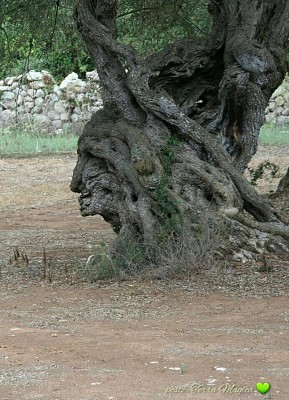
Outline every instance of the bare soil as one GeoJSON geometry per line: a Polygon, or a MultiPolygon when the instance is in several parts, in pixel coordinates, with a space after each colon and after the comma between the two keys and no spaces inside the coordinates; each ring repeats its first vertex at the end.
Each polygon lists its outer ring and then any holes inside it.
{"type": "MultiPolygon", "coordinates": [[[[264,271],[264,257],[256,262],[224,264],[224,266],[209,266],[201,275],[196,272],[191,278],[172,281],[152,281],[140,278],[128,281],[87,283],[80,280],[78,273],[93,250],[95,244],[112,240],[114,235],[107,224],[99,217],[82,218],[79,213],[76,195],[69,191],[69,185],[76,158],[75,154],[35,158],[0,159],[0,204],[1,212],[0,235],[0,400],[51,399],[55,400],[196,399],[288,399],[289,371],[289,261],[275,256],[267,256],[267,267],[264,271]],[[266,394],[257,393],[256,382],[269,382],[272,389],[266,394]],[[16,247],[21,255],[17,262],[14,258],[16,247]],[[47,277],[42,278],[45,264],[47,277]]],[[[255,167],[266,159],[280,166],[280,175],[274,178],[267,177],[259,182],[259,188],[264,194],[275,190],[281,176],[288,166],[288,148],[272,147],[261,147],[252,163],[255,167]]],[[[288,209],[288,198],[273,201],[286,213],[288,209]]]]}

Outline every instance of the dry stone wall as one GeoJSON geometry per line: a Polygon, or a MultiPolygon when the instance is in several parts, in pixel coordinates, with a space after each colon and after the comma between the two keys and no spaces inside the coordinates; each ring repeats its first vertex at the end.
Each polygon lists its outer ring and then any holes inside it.
{"type": "MultiPolygon", "coordinates": [[[[101,90],[97,71],[87,72],[85,80],[80,80],[75,72],[71,73],[58,85],[49,72],[45,71],[40,72],[32,70],[17,77],[9,77],[0,81],[0,126],[8,126],[16,122],[34,122],[41,127],[42,130],[49,132],[56,132],[71,124],[82,124],[89,120],[92,114],[102,107],[101,90]]],[[[282,85],[274,92],[266,109],[266,121],[271,123],[282,124],[289,124],[289,79],[287,76],[282,85]]]]}
{"type": "Polygon", "coordinates": [[[278,87],[271,97],[268,107],[266,109],[266,121],[270,123],[275,123],[280,125],[285,124],[289,124],[289,76],[287,76],[283,82],[281,86],[278,87]]]}
{"type": "Polygon", "coordinates": [[[88,121],[93,113],[102,107],[101,93],[97,71],[88,72],[86,75],[86,80],[79,79],[77,73],[71,73],[58,85],[48,71],[30,71],[25,74],[15,77],[9,77],[0,81],[0,122],[1,126],[5,126],[10,125],[16,122],[36,122],[43,130],[52,131],[56,131],[72,123],[82,123],[88,121]]]}

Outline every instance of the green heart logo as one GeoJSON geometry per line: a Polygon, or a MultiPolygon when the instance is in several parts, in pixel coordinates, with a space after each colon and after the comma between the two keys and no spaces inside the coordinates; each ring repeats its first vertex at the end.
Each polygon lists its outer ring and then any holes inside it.
{"type": "Polygon", "coordinates": [[[268,382],[260,383],[260,382],[256,384],[256,387],[258,391],[262,394],[264,394],[268,392],[270,388],[270,384],[268,382]]]}

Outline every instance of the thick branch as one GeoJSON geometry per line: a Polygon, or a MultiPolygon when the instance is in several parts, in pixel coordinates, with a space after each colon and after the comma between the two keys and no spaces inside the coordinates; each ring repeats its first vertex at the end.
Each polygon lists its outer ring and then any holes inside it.
{"type": "Polygon", "coordinates": [[[246,209],[260,221],[278,221],[278,215],[274,209],[267,203],[262,200],[255,190],[237,170],[232,167],[227,153],[217,139],[211,136],[197,123],[189,118],[177,107],[175,103],[166,93],[158,94],[151,90],[148,83],[150,75],[142,72],[142,66],[137,69],[135,68],[131,73],[128,83],[138,102],[146,111],[149,111],[162,120],[178,128],[183,136],[186,140],[191,139],[196,143],[203,146],[207,150],[215,164],[223,169],[231,178],[237,187],[241,192],[244,199],[246,209]]]}
{"type": "Polygon", "coordinates": [[[141,117],[140,113],[135,104],[132,96],[125,83],[126,77],[126,73],[124,68],[120,61],[119,57],[123,57],[127,61],[128,65],[134,65],[137,61],[134,51],[128,46],[119,44],[114,38],[115,34],[116,2],[107,0],[94,0],[93,7],[89,0],[80,0],[78,3],[76,17],[78,28],[86,44],[98,71],[103,87],[103,103],[116,107],[127,119],[140,123],[141,117]],[[110,7],[105,8],[108,2],[110,7]]]}

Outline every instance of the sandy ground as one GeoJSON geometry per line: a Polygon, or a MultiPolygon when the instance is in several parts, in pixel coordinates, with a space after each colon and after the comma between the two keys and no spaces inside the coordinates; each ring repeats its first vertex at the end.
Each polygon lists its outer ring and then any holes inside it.
{"type": "MultiPolygon", "coordinates": [[[[21,159],[0,159],[0,205],[1,211],[0,234],[0,400],[56,399],[60,400],[149,399],[281,399],[288,399],[289,371],[289,262],[271,259],[271,273],[258,272],[258,265],[232,265],[223,270],[208,269],[202,276],[197,275],[188,280],[167,282],[136,279],[131,281],[89,284],[79,281],[75,273],[75,265],[81,266],[92,252],[93,246],[100,241],[109,242],[114,236],[108,225],[100,217],[82,218],[78,212],[77,196],[69,191],[69,185],[76,158],[74,155],[21,159]],[[43,248],[45,248],[51,274],[44,279],[38,273],[43,266],[43,248]],[[15,247],[29,258],[29,266],[24,262],[13,262],[15,247]],[[264,395],[255,390],[257,382],[270,382],[271,390],[264,395]]],[[[280,176],[264,179],[259,185],[262,191],[274,191],[288,164],[288,148],[261,148],[252,165],[268,159],[281,167],[280,176]]]]}

